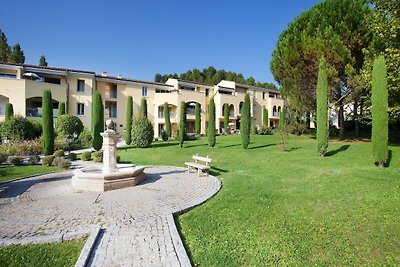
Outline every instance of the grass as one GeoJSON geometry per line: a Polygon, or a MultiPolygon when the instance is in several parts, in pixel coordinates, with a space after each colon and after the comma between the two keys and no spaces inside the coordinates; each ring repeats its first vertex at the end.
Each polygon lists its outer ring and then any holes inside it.
{"type": "Polygon", "coordinates": [[[205,139],[185,143],[184,148],[180,148],[176,142],[158,142],[148,149],[133,148],[119,151],[122,161],[131,161],[138,164],[184,166],[184,162],[190,160],[193,154],[210,155],[213,160],[211,172],[222,181],[223,187],[217,195],[202,205],[179,217],[177,223],[185,245],[193,262],[202,266],[262,266],[277,265],[288,266],[311,265],[400,265],[400,146],[390,146],[391,160],[387,168],[374,167],[370,142],[330,142],[328,157],[320,158],[316,150],[316,141],[308,136],[297,137],[293,136],[289,137],[289,152],[283,152],[279,144],[280,136],[251,136],[250,149],[244,150],[240,144],[240,135],[217,137],[217,148],[208,147],[205,139]]]}
{"type": "Polygon", "coordinates": [[[62,243],[20,245],[0,246],[0,252],[1,266],[22,266],[26,267],[35,266],[47,266],[51,267],[62,266],[74,266],[86,241],[86,238],[76,239],[78,240],[65,241],[62,243]]]}
{"type": "Polygon", "coordinates": [[[43,174],[58,170],[62,170],[60,168],[56,167],[48,167],[40,165],[17,166],[7,165],[3,165],[1,166],[0,167],[0,182],[5,182],[13,179],[39,174],[43,174]]]}

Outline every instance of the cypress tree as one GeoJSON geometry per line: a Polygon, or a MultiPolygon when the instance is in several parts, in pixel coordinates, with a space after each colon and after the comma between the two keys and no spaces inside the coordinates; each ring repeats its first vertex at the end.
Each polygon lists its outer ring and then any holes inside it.
{"type": "Polygon", "coordinates": [[[282,130],[284,130],[286,125],[286,111],[285,107],[282,107],[282,110],[279,115],[279,128],[282,130]]]}
{"type": "Polygon", "coordinates": [[[264,106],[263,111],[263,126],[268,127],[269,127],[269,120],[268,111],[264,106]]]}
{"type": "Polygon", "coordinates": [[[143,117],[147,118],[147,100],[144,98],[143,97],[141,101],[140,112],[140,117],[143,117]]]}
{"type": "Polygon", "coordinates": [[[324,59],[320,60],[319,68],[317,84],[317,93],[316,91],[317,97],[317,149],[320,154],[320,156],[324,156],[327,150],[329,137],[328,124],[328,84],[326,67],[326,63],[324,59]]]}
{"type": "Polygon", "coordinates": [[[58,109],[58,116],[65,115],[66,113],[65,106],[65,102],[59,102],[58,109]]]}
{"type": "Polygon", "coordinates": [[[95,92],[93,96],[92,120],[92,144],[94,149],[99,151],[102,147],[102,138],[100,134],[104,129],[104,109],[101,95],[99,92],[95,92]]]}
{"type": "Polygon", "coordinates": [[[224,106],[224,131],[227,135],[228,134],[229,120],[229,107],[228,103],[225,103],[224,106]]]}
{"type": "Polygon", "coordinates": [[[43,153],[46,155],[52,155],[54,152],[54,130],[53,115],[53,111],[52,98],[51,91],[47,90],[46,89],[43,93],[42,106],[42,118],[43,140],[43,153]]]}
{"type": "Polygon", "coordinates": [[[195,110],[195,131],[197,135],[198,133],[198,136],[201,132],[201,111],[200,104],[198,103],[196,103],[195,110]]]}
{"type": "Polygon", "coordinates": [[[250,101],[250,97],[249,94],[246,94],[245,97],[242,109],[240,125],[240,129],[242,144],[243,149],[247,149],[250,142],[250,138],[251,120],[250,101]]]}
{"type": "Polygon", "coordinates": [[[215,121],[215,107],[214,98],[212,97],[209,102],[209,106],[208,123],[208,142],[209,146],[214,147],[216,143],[215,121]]]}
{"type": "Polygon", "coordinates": [[[168,137],[171,137],[171,124],[170,120],[169,105],[167,102],[165,102],[164,107],[164,112],[165,128],[165,132],[167,133],[168,137]]]}
{"type": "Polygon", "coordinates": [[[388,106],[387,74],[387,69],[384,57],[381,56],[374,60],[372,75],[372,93],[371,97],[372,107],[372,145],[374,161],[379,167],[383,167],[386,162],[388,158],[388,112],[387,114],[388,106]]]}
{"type": "Polygon", "coordinates": [[[11,103],[7,102],[5,106],[5,122],[9,121],[12,116],[14,115],[13,112],[14,114],[13,109],[13,105],[11,103]]]}
{"type": "Polygon", "coordinates": [[[179,133],[179,143],[182,148],[183,146],[183,145],[186,133],[186,105],[184,101],[182,101],[180,107],[180,116],[179,133]]]}
{"type": "Polygon", "coordinates": [[[125,141],[127,145],[131,144],[131,134],[132,128],[133,110],[133,100],[132,96],[128,96],[127,101],[126,120],[125,140],[125,141]]]}

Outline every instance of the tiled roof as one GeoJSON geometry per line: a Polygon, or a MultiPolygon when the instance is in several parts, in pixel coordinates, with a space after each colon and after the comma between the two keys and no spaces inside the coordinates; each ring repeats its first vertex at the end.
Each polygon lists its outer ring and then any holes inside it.
{"type": "Polygon", "coordinates": [[[64,68],[50,67],[40,66],[28,64],[23,64],[5,63],[1,63],[5,65],[19,66],[25,68],[32,68],[46,70],[60,71],[64,71],[73,72],[90,74],[94,75],[96,73],[92,71],[82,70],[72,69],[64,68]]]}
{"type": "Polygon", "coordinates": [[[191,81],[179,79],[176,79],[180,82],[182,82],[195,84],[207,86],[213,87],[215,85],[203,83],[191,81]]]}
{"type": "Polygon", "coordinates": [[[118,81],[122,81],[138,83],[147,84],[157,85],[159,86],[174,87],[171,85],[169,85],[162,83],[147,81],[133,79],[127,78],[123,78],[112,76],[108,76],[96,75],[96,78],[103,79],[109,79],[118,81]]]}
{"type": "Polygon", "coordinates": [[[236,86],[244,88],[248,88],[248,89],[252,88],[260,90],[269,91],[267,92],[281,93],[277,90],[264,88],[265,87],[261,87],[249,85],[244,84],[236,83],[236,86]]]}

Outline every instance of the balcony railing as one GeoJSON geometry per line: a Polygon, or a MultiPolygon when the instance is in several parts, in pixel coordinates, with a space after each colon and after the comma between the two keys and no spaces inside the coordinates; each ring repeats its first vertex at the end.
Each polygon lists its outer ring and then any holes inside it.
{"type": "MultiPolygon", "coordinates": [[[[42,117],[42,108],[33,108],[27,107],[26,112],[26,116],[29,117],[38,117],[38,118],[42,117]]],[[[53,109],[53,117],[56,118],[58,117],[58,109],[53,109]]]]}

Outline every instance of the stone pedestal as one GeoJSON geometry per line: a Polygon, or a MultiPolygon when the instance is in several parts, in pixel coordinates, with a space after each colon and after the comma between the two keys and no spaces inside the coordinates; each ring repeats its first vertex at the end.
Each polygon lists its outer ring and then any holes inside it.
{"type": "Polygon", "coordinates": [[[114,130],[108,129],[104,132],[99,134],[103,137],[103,168],[102,170],[103,174],[110,174],[116,172],[118,172],[117,163],[117,150],[116,141],[117,135],[114,130]]]}

